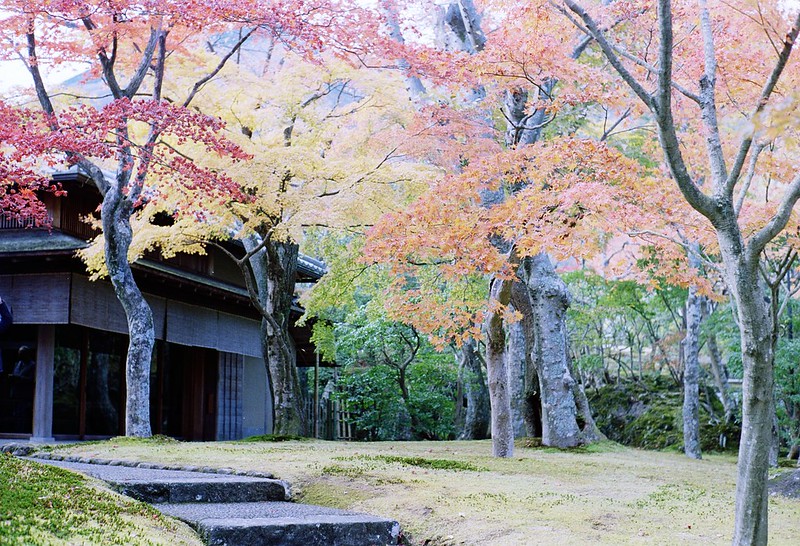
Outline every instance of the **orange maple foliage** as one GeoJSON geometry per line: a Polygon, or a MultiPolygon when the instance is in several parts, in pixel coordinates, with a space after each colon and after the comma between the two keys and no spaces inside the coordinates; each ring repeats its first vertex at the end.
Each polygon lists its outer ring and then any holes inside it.
{"type": "MultiPolygon", "coordinates": [[[[474,334],[487,309],[485,301],[445,298],[441,283],[453,283],[473,275],[513,277],[517,259],[544,251],[561,260],[593,260],[609,242],[634,237],[635,245],[647,251],[610,264],[609,275],[626,273],[650,284],[657,277],[677,285],[695,285],[708,296],[719,282],[716,235],[709,222],[689,207],[661,164],[661,151],[656,140],[645,138],[634,150],[643,163],[625,156],[630,146],[623,137],[598,133],[589,128],[557,133],[549,141],[505,150],[500,138],[509,122],[496,115],[504,93],[523,88],[540,91],[527,105],[527,113],[543,107],[549,120],[567,108],[580,105],[592,125],[598,126],[602,110],[622,116],[619,131],[646,131],[651,120],[643,105],[631,99],[631,90],[612,76],[595,46],[585,41],[558,3],[491,0],[482,3],[486,45],[472,54],[447,52],[428,45],[403,45],[412,70],[438,85],[448,85],[452,101],[422,111],[418,123],[424,127],[407,147],[425,161],[437,162],[449,174],[431,184],[431,189],[406,211],[388,217],[371,232],[365,259],[389,264],[398,277],[391,305],[396,315],[413,321],[422,330],[456,335],[468,328],[474,334]],[[702,276],[687,264],[686,246],[697,242],[710,269],[702,276]],[[437,282],[410,282],[423,266],[438,273],[424,273],[437,282]],[[633,267],[639,257],[650,258],[640,263],[644,270],[633,267]],[[477,98],[467,90],[478,88],[483,95],[477,98]]],[[[708,3],[715,16],[714,35],[720,47],[718,97],[724,152],[734,155],[742,133],[755,128],[740,115],[756,101],[781,40],[785,17],[780,8],[747,1],[734,6],[722,1],[708,3]],[[747,56],[734,46],[748,36],[747,56]]],[[[796,164],[796,126],[789,120],[797,108],[796,85],[799,71],[790,70],[779,91],[786,97],[754,119],[759,140],[771,144],[759,147],[760,160],[742,193],[741,220],[748,235],[772,215],[796,164]]],[[[696,89],[705,69],[695,3],[686,1],[673,7],[676,32],[674,97],[683,152],[694,180],[709,177],[704,134],[697,112],[696,89]]],[[[654,80],[652,45],[647,41],[656,16],[651,1],[630,1],[596,5],[594,13],[605,29],[612,29],[623,59],[640,81],[654,80]]],[[[794,217],[786,232],[797,232],[794,217]]]]}

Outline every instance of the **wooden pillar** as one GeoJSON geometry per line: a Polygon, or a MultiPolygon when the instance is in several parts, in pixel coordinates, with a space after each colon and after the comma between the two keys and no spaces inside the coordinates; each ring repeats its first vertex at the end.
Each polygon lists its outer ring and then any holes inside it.
{"type": "Polygon", "coordinates": [[[314,382],[314,396],[313,419],[313,434],[315,439],[319,439],[319,378],[320,356],[319,351],[315,349],[315,353],[314,382]]]}
{"type": "Polygon", "coordinates": [[[46,324],[38,326],[38,340],[37,344],[34,401],[33,414],[33,429],[30,442],[53,442],[52,430],[53,420],[54,351],[55,341],[55,326],[51,324],[46,324]]]}

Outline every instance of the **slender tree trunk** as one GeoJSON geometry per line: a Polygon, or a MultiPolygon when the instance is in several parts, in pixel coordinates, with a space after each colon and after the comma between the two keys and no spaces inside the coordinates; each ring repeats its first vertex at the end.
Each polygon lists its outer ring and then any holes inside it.
{"type": "MultiPolygon", "coordinates": [[[[583,438],[583,443],[589,443],[608,439],[600,430],[593,417],[592,411],[583,387],[583,384],[576,380],[573,383],[572,389],[576,404],[576,421],[582,432],[583,438]]],[[[573,378],[577,377],[574,368],[571,356],[568,351],[567,359],[568,369],[573,378]]]]}
{"type": "Polygon", "coordinates": [[[457,439],[461,439],[461,435],[464,431],[466,419],[466,410],[468,402],[465,390],[465,380],[464,361],[462,349],[453,350],[457,368],[457,376],[455,398],[454,425],[457,439]]]}
{"type": "Polygon", "coordinates": [[[458,434],[458,440],[475,440],[488,438],[490,426],[490,405],[489,394],[482,368],[480,359],[476,353],[477,347],[472,339],[463,344],[460,353],[460,363],[459,367],[462,376],[463,394],[468,405],[464,408],[460,397],[458,403],[463,412],[463,423],[458,434]]]}
{"type": "Polygon", "coordinates": [[[509,384],[511,400],[511,412],[512,426],[515,437],[521,437],[526,435],[525,415],[526,411],[525,379],[526,371],[526,354],[527,350],[523,323],[515,322],[508,325],[507,330],[507,364],[509,376],[509,384]]]}
{"type": "MultiPolygon", "coordinates": [[[[774,374],[773,319],[767,289],[758,269],[760,257],[767,244],[786,227],[792,211],[800,196],[800,178],[794,179],[780,200],[775,214],[746,239],[738,222],[739,210],[734,191],[741,176],[749,154],[753,173],[759,154],[752,132],[744,137],[730,171],[726,164],[718,120],[715,94],[717,69],[713,27],[707,2],[699,2],[699,25],[702,38],[705,70],[701,78],[697,100],[704,127],[712,192],[705,192],[692,177],[682,154],[672,107],[674,37],[671,1],[657,1],[658,63],[656,92],[651,92],[626,68],[594,19],[573,0],[564,0],[564,5],[582,20],[585,29],[597,43],[612,66],[652,113],[658,129],[659,141],[668,169],[684,197],[691,206],[710,220],[717,234],[726,284],[736,305],[740,333],[743,370],[743,423],[737,470],[734,545],[763,545],[767,543],[768,502],[767,481],[774,409],[774,374]]],[[[766,108],[786,67],[800,31],[800,15],[796,14],[784,39],[751,118],[755,118],[766,108]]]]}
{"type": "Polygon", "coordinates": [[[690,286],[686,302],[686,333],[682,342],[684,359],[684,396],[682,408],[684,451],[689,458],[701,459],[699,415],[699,381],[700,375],[699,352],[699,340],[702,298],[698,295],[696,287],[690,286]]]}
{"type": "Polygon", "coordinates": [[[711,363],[711,368],[720,401],[723,406],[725,421],[729,423],[732,421],[735,410],[735,405],[730,391],[730,387],[728,382],[729,376],[726,365],[722,360],[716,337],[713,332],[708,334],[706,341],[711,363]]]}
{"type": "MultiPolygon", "coordinates": [[[[273,397],[274,425],[273,433],[284,435],[301,435],[305,433],[305,416],[303,410],[303,394],[300,386],[293,343],[288,331],[298,257],[298,246],[293,242],[271,242],[253,256],[250,261],[261,306],[268,315],[262,318],[261,332],[263,353],[273,397]]],[[[245,240],[245,248],[249,250],[257,246],[258,242],[250,238],[245,240]]]]}
{"type": "Polygon", "coordinates": [[[735,511],[734,545],[767,545],[768,500],[767,485],[774,408],[774,356],[772,340],[772,318],[766,288],[757,270],[758,264],[749,263],[744,257],[744,253],[738,238],[730,237],[725,230],[718,230],[721,250],[725,266],[726,282],[735,300],[740,331],[743,366],[743,408],[742,431],[738,460],[735,511]]]}
{"type": "Polygon", "coordinates": [[[126,315],[129,335],[129,343],[126,361],[126,378],[125,435],[137,437],[148,437],[152,435],[150,423],[150,367],[154,341],[154,327],[152,310],[136,284],[128,259],[128,251],[132,238],[130,219],[133,205],[122,194],[118,185],[114,185],[107,191],[102,204],[101,215],[105,245],[105,260],[111,282],[126,315]]]}
{"type": "Polygon", "coordinates": [[[534,335],[533,360],[539,376],[542,405],[542,442],[546,445],[564,448],[576,446],[583,442],[583,435],[577,421],[577,409],[573,389],[575,382],[568,365],[569,352],[566,325],[566,311],[569,305],[569,296],[566,286],[555,272],[548,256],[541,253],[525,261],[526,282],[534,318],[534,335]]]}
{"type": "Polygon", "coordinates": [[[410,402],[410,394],[407,383],[407,365],[391,365],[398,371],[397,379],[398,385],[400,389],[400,393],[409,417],[411,429],[411,438],[434,439],[422,432],[418,415],[412,410],[410,402]]]}
{"type": "MultiPolygon", "coordinates": [[[[486,327],[487,344],[486,355],[486,361],[491,411],[491,428],[493,457],[512,457],[514,452],[514,437],[511,418],[511,409],[506,352],[506,343],[503,319],[500,313],[496,311],[492,311],[487,318],[486,327]]],[[[493,279],[490,291],[490,299],[504,306],[509,304],[512,281],[493,279]]]]}

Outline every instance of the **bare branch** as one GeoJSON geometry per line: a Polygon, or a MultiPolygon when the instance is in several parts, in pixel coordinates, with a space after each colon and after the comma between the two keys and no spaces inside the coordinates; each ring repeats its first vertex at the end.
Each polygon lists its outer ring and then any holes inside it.
{"type": "MultiPolygon", "coordinates": [[[[637,57],[631,54],[621,47],[614,44],[611,44],[613,48],[619,55],[644,68],[654,75],[657,75],[659,71],[656,67],[637,57]]],[[[671,84],[673,88],[691,100],[700,105],[701,101],[700,96],[690,91],[676,82],[672,81],[671,84]]]]}
{"type": "MultiPolygon", "coordinates": [[[[115,50],[110,59],[104,48],[100,47],[97,52],[99,60],[103,69],[103,75],[105,80],[115,99],[122,98],[123,92],[117,80],[114,70],[114,64],[116,59],[115,50]]],[[[87,16],[81,19],[85,28],[91,34],[97,27],[91,18],[87,16]]],[[[150,43],[155,47],[155,35],[151,29],[150,43]]]]}
{"type": "Polygon", "coordinates": [[[39,64],[36,49],[36,41],[34,31],[34,23],[32,19],[28,21],[29,28],[26,35],[28,47],[28,59],[26,65],[33,79],[38,100],[42,109],[47,116],[49,126],[51,130],[57,130],[58,126],[55,117],[55,110],[48,94],[39,68],[39,64]]]}
{"type": "Polygon", "coordinates": [[[743,204],[752,182],[755,173],[756,167],[760,153],[766,148],[767,144],[757,144],[751,155],[747,173],[746,174],[744,180],[744,184],[740,190],[734,207],[734,211],[737,219],[741,211],[743,204]]]}
{"type": "Polygon", "coordinates": [[[699,0],[700,9],[701,31],[703,39],[704,67],[704,74],[700,81],[702,118],[707,130],[706,139],[707,152],[713,176],[714,191],[719,196],[728,196],[724,193],[726,186],[727,170],[725,164],[721,143],[715,97],[716,77],[717,66],[715,57],[714,42],[709,11],[705,0],[699,0]]]}
{"type": "MultiPolygon", "coordinates": [[[[46,115],[48,126],[51,131],[58,131],[59,127],[55,110],[45,86],[39,66],[36,50],[36,38],[34,32],[34,22],[31,18],[28,22],[28,30],[26,34],[28,46],[28,59],[23,61],[32,77],[40,106],[46,115]]],[[[89,160],[82,155],[67,151],[67,157],[76,163],[80,170],[90,177],[103,197],[109,189],[109,185],[100,167],[89,160]]]]}
{"type": "Polygon", "coordinates": [[[634,92],[647,106],[652,108],[654,101],[651,95],[625,67],[606,38],[604,34],[599,28],[594,20],[582,7],[572,0],[564,0],[565,5],[583,21],[585,26],[578,24],[572,16],[560,6],[554,4],[556,8],[568,17],[579,29],[583,30],[595,40],[600,46],[606,57],[618,73],[634,92]]]}
{"type": "Polygon", "coordinates": [[[159,27],[151,30],[151,34],[142,56],[140,63],[137,69],[134,73],[127,87],[122,91],[122,95],[128,98],[132,98],[138,91],[150,67],[154,53],[160,41],[165,40],[167,31],[162,29],[159,23],[159,27]]]}
{"type": "MultiPolygon", "coordinates": [[[[749,118],[752,120],[764,109],[772,94],[779,80],[791,54],[794,45],[800,31],[800,13],[798,13],[791,28],[784,39],[783,47],[780,53],[770,76],[765,84],[758,102],[755,109],[749,118]]],[[[743,139],[726,182],[726,193],[731,195],[738,180],[753,141],[753,136],[751,135],[743,139]]]]}
{"type": "MultiPolygon", "coordinates": [[[[146,177],[149,173],[153,158],[153,152],[162,132],[155,121],[151,121],[147,141],[143,145],[134,185],[129,192],[129,198],[134,201],[138,200],[144,187],[146,177]]],[[[166,32],[162,31],[158,33],[158,52],[156,60],[155,73],[155,80],[153,89],[152,100],[156,102],[160,102],[166,56],[166,32]]]]}
{"type": "Polygon", "coordinates": [[[218,64],[210,73],[194,84],[193,88],[189,95],[183,103],[183,107],[187,107],[191,102],[199,90],[222,70],[227,62],[241,47],[258,28],[259,27],[255,27],[239,39],[235,45],[231,49],[220,61],[218,64]]]}
{"type": "Polygon", "coordinates": [[[746,259],[751,263],[755,263],[755,261],[768,243],[778,235],[785,227],[791,215],[794,206],[800,198],[800,174],[798,174],[790,184],[775,214],[768,223],[753,235],[747,245],[745,252],[746,259]]]}
{"type": "MultiPolygon", "coordinates": [[[[583,20],[586,31],[597,41],[606,57],[617,72],[633,91],[655,115],[666,161],[671,173],[683,195],[693,208],[705,216],[714,224],[720,223],[720,216],[716,210],[715,203],[710,197],[704,194],[691,178],[681,153],[671,109],[672,67],[672,28],[670,0],[660,0],[658,5],[660,37],[659,61],[657,97],[651,96],[627,69],[591,16],[573,0],[564,0],[565,5],[583,20]]],[[[562,8],[555,6],[575,24],[574,19],[562,8]]]]}
{"type": "Polygon", "coordinates": [[[621,123],[630,115],[631,109],[627,108],[623,114],[608,128],[604,131],[599,141],[605,141],[613,132],[616,127],[621,123]]]}

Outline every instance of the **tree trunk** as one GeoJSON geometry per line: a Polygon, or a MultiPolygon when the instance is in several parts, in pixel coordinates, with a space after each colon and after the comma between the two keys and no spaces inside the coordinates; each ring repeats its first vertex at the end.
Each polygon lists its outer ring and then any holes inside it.
{"type": "Polygon", "coordinates": [[[459,398],[458,403],[463,412],[463,422],[459,428],[458,439],[463,440],[475,440],[488,438],[490,426],[490,407],[489,394],[482,368],[480,359],[476,353],[477,349],[473,340],[469,340],[463,344],[460,353],[459,369],[461,374],[461,383],[463,387],[463,396],[466,400],[466,408],[463,407],[462,398],[459,398]]]}
{"type": "Polygon", "coordinates": [[[515,437],[521,437],[526,435],[526,424],[525,420],[526,408],[526,388],[525,381],[526,371],[527,351],[524,328],[522,322],[515,322],[508,325],[507,330],[508,343],[507,348],[507,365],[509,376],[509,385],[511,401],[511,412],[512,426],[515,437]]]}
{"type": "Polygon", "coordinates": [[[125,435],[135,437],[148,437],[152,435],[150,423],[150,369],[154,340],[154,327],[152,310],[136,284],[128,259],[128,251],[132,238],[132,231],[130,221],[132,206],[128,199],[122,195],[119,184],[111,187],[105,194],[101,210],[102,225],[105,242],[105,259],[110,279],[116,295],[122,306],[126,315],[129,335],[129,343],[126,361],[126,380],[125,435]]]}
{"type": "Polygon", "coordinates": [[[735,410],[735,404],[730,391],[730,387],[728,382],[729,376],[726,365],[722,360],[716,337],[713,332],[708,334],[706,341],[711,362],[711,368],[720,401],[723,407],[725,420],[728,424],[732,421],[735,410]]]}
{"type": "Polygon", "coordinates": [[[736,304],[740,332],[743,369],[743,408],[742,431],[738,457],[735,511],[734,545],[767,545],[767,527],[768,503],[767,484],[774,409],[773,387],[774,383],[774,355],[772,341],[772,318],[766,288],[758,272],[758,264],[749,263],[744,256],[744,251],[738,238],[730,236],[726,230],[720,229],[718,233],[725,271],[726,281],[736,304]]]}
{"type": "MultiPolygon", "coordinates": [[[[512,290],[512,304],[516,310],[522,314],[520,325],[524,336],[525,350],[524,356],[525,360],[524,367],[524,409],[523,414],[526,436],[540,438],[542,437],[542,403],[540,393],[540,384],[538,374],[532,359],[532,349],[535,345],[534,332],[534,318],[527,287],[523,282],[515,281],[512,290]]],[[[519,270],[524,277],[524,268],[519,270]]]]}
{"type": "Polygon", "coordinates": [[[577,421],[577,409],[573,389],[575,383],[568,365],[569,352],[565,318],[570,299],[566,286],[555,272],[548,256],[541,253],[526,260],[524,264],[526,279],[533,315],[534,336],[533,361],[539,376],[542,405],[542,441],[544,445],[563,448],[576,446],[583,442],[583,435],[577,421]]]}
{"type": "Polygon", "coordinates": [[[390,365],[398,371],[397,380],[402,400],[408,413],[411,430],[410,439],[415,438],[419,439],[432,440],[436,438],[431,438],[421,427],[419,417],[412,409],[410,402],[410,394],[407,383],[407,364],[403,365],[390,365]]]}
{"type": "Polygon", "coordinates": [[[689,288],[686,303],[686,333],[682,343],[684,362],[684,395],[682,412],[684,449],[685,454],[690,458],[701,459],[699,415],[699,379],[700,375],[699,354],[699,337],[702,299],[697,293],[697,288],[693,286],[689,288]]]}
{"type": "MultiPolygon", "coordinates": [[[[261,333],[262,337],[262,350],[267,368],[270,386],[273,396],[274,428],[273,433],[283,435],[301,435],[305,433],[305,416],[303,410],[303,394],[300,388],[293,343],[288,331],[298,257],[298,245],[290,242],[269,242],[265,247],[252,256],[250,261],[261,306],[268,316],[262,317],[261,333]]],[[[249,251],[259,243],[253,238],[247,238],[244,247],[249,251]]]]}
{"type": "MultiPolygon", "coordinates": [[[[578,425],[582,432],[583,438],[583,443],[589,443],[608,439],[600,430],[593,417],[592,411],[590,406],[582,384],[576,380],[573,383],[572,391],[576,402],[576,420],[578,425]]],[[[573,378],[577,377],[573,365],[571,356],[568,352],[567,359],[568,369],[573,378]]]]}
{"type": "MultiPolygon", "coordinates": [[[[487,318],[486,325],[487,346],[486,353],[486,362],[491,410],[491,428],[493,457],[512,457],[514,450],[514,437],[511,418],[511,408],[507,366],[505,333],[502,315],[497,311],[492,311],[487,318]]],[[[512,281],[497,279],[493,279],[490,291],[490,300],[505,306],[509,304],[512,281]]]]}

